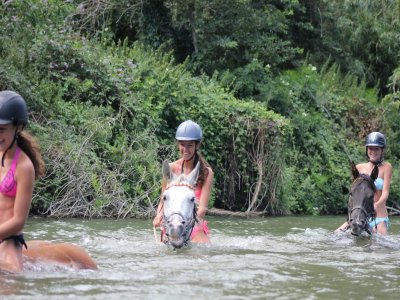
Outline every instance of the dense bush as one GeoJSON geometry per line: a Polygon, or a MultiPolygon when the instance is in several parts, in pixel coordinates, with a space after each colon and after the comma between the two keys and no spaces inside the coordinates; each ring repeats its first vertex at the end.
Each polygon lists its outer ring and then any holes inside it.
{"type": "Polygon", "coordinates": [[[299,1],[204,1],[200,0],[186,1],[37,1],[4,1],[0,5],[0,89],[13,89],[19,91],[27,101],[31,112],[29,130],[39,138],[47,166],[47,176],[37,183],[32,212],[61,216],[122,217],[151,215],[158,200],[160,189],[160,162],[164,159],[175,159],[177,155],[173,138],[176,127],[184,119],[193,119],[203,126],[205,136],[201,151],[215,170],[215,186],[211,205],[232,210],[251,211],[256,210],[271,214],[293,213],[310,214],[342,213],[346,211],[347,200],[341,189],[350,184],[349,160],[365,161],[364,137],[369,131],[380,130],[388,136],[386,159],[395,166],[389,205],[398,207],[400,191],[398,170],[400,157],[399,96],[398,46],[392,41],[396,34],[397,23],[390,13],[384,16],[379,13],[393,9],[394,1],[385,1],[381,9],[368,1],[358,14],[352,7],[360,7],[361,1],[331,2],[299,1]],[[363,47],[365,31],[372,32],[371,43],[377,42],[385,51],[373,52],[371,46],[363,47]],[[300,63],[303,46],[308,52],[309,58],[300,63]],[[318,9],[324,24],[314,20],[318,9]],[[377,84],[377,78],[382,78],[378,89],[369,87],[377,84]],[[361,20],[358,24],[350,22],[353,17],[361,20]],[[323,29],[323,36],[316,34],[319,29],[323,29]],[[312,66],[310,61],[324,64],[312,66]],[[386,63],[382,70],[378,61],[386,63]],[[346,48],[349,40],[352,47],[346,48]]]}
{"type": "MultiPolygon", "coordinates": [[[[314,66],[306,65],[296,70],[287,71],[270,83],[269,88],[271,92],[266,102],[269,107],[289,118],[293,127],[293,133],[288,151],[285,173],[285,187],[283,196],[290,205],[290,211],[309,214],[321,214],[345,212],[347,208],[347,195],[342,194],[343,187],[350,185],[350,176],[349,161],[361,162],[366,160],[365,156],[364,139],[369,132],[378,130],[387,134],[389,141],[396,137],[396,124],[395,120],[398,116],[398,102],[388,99],[383,102],[392,102],[390,107],[387,103],[383,105],[379,104],[376,90],[366,88],[366,84],[359,81],[354,75],[342,76],[337,65],[327,63],[323,69],[318,72],[314,66]]],[[[393,152],[398,145],[389,144],[386,157],[396,168],[398,159],[393,152]]],[[[398,187],[393,185],[391,198],[398,197],[399,193],[398,187]]],[[[397,180],[395,172],[393,183],[397,180]]]]}
{"type": "MultiPolygon", "coordinates": [[[[24,54],[17,58],[15,52],[5,48],[1,49],[1,88],[16,89],[27,99],[31,112],[31,130],[40,140],[47,165],[47,176],[38,183],[33,203],[33,211],[59,216],[114,216],[119,217],[149,215],[158,200],[160,187],[160,163],[164,158],[173,158],[174,130],[182,120],[190,118],[200,123],[205,130],[204,154],[216,171],[215,203],[221,207],[244,210],[262,209],[270,213],[281,213],[285,211],[284,205],[277,200],[277,192],[281,187],[282,160],[284,156],[272,153],[284,142],[286,132],[290,130],[285,119],[250,101],[244,102],[236,99],[228,93],[213,79],[191,76],[184,65],[176,65],[170,55],[147,49],[139,44],[130,47],[126,42],[115,44],[104,34],[99,41],[82,37],[62,22],[49,19],[32,18],[36,13],[40,16],[56,8],[50,4],[43,3],[33,7],[28,17],[20,12],[26,6],[4,7],[3,24],[13,23],[13,31],[8,33],[4,24],[1,33],[12,47],[24,54]],[[29,36],[24,37],[25,28],[29,28],[29,36]],[[273,169],[275,173],[268,173],[267,169],[273,169]],[[253,143],[259,148],[253,149],[253,143]]],[[[67,6],[64,15],[70,14],[67,6]]]]}

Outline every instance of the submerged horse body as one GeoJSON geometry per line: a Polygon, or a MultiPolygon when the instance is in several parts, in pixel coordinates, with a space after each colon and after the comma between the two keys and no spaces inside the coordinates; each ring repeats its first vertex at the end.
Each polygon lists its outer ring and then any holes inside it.
{"type": "Polygon", "coordinates": [[[194,226],[197,220],[196,213],[195,193],[194,188],[199,175],[200,164],[198,163],[189,175],[176,175],[172,172],[168,162],[164,160],[163,167],[163,174],[167,181],[167,185],[163,194],[163,225],[165,233],[164,242],[174,248],[180,248],[188,244],[194,226]]]}
{"type": "Polygon", "coordinates": [[[378,167],[375,166],[370,176],[365,174],[360,174],[353,162],[352,167],[353,183],[351,187],[349,200],[348,221],[349,226],[353,235],[358,236],[365,232],[371,234],[371,229],[369,222],[373,221],[375,217],[374,204],[374,197],[376,189],[374,182],[378,176],[379,172],[378,167]]]}
{"type": "Polygon", "coordinates": [[[97,270],[98,268],[96,262],[92,258],[87,252],[86,250],[79,246],[71,243],[51,243],[47,241],[34,240],[27,242],[27,248],[23,250],[23,256],[29,261],[34,262],[39,261],[63,265],[69,267],[76,269],[86,269],[97,270]]]}

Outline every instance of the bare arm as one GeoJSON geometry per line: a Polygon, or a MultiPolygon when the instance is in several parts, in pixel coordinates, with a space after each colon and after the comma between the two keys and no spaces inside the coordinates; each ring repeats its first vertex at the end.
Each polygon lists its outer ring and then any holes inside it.
{"type": "Polygon", "coordinates": [[[209,200],[211,195],[211,191],[213,183],[213,176],[214,176],[213,172],[211,168],[207,168],[208,170],[208,174],[203,184],[202,189],[201,196],[199,200],[199,206],[197,214],[198,214],[199,218],[204,218],[205,215],[207,211],[208,207],[209,200]]]}
{"type": "Polygon", "coordinates": [[[380,206],[385,206],[386,204],[386,202],[389,196],[390,188],[392,173],[392,168],[391,164],[387,163],[386,162],[387,165],[385,166],[384,175],[384,184],[381,196],[379,198],[374,204],[375,209],[380,206]]]}
{"type": "Polygon", "coordinates": [[[342,232],[346,231],[349,227],[349,223],[346,221],[347,222],[343,223],[340,227],[335,230],[335,233],[342,232]]]}
{"type": "Polygon", "coordinates": [[[153,226],[156,227],[160,227],[161,225],[163,214],[163,207],[164,203],[163,198],[163,194],[165,190],[167,183],[166,177],[165,179],[163,176],[162,183],[162,190],[161,192],[159,204],[158,204],[155,218],[153,220],[153,226]]]}

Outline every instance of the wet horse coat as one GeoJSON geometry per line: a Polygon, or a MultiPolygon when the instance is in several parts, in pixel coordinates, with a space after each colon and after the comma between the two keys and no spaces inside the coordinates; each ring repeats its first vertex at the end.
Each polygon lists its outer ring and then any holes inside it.
{"type": "Polygon", "coordinates": [[[370,227],[367,223],[375,217],[374,206],[374,195],[376,190],[374,182],[378,176],[379,170],[377,166],[375,166],[370,176],[365,174],[360,174],[353,161],[351,167],[352,167],[353,183],[351,188],[349,200],[348,220],[352,235],[358,236],[361,235],[364,231],[371,235],[370,227]]]}
{"type": "Polygon", "coordinates": [[[27,241],[28,248],[23,250],[23,254],[27,260],[34,262],[40,260],[40,261],[64,265],[76,269],[90,269],[94,270],[98,269],[97,265],[88,253],[81,247],[77,245],[70,243],[52,243],[45,241],[33,240],[35,241],[27,241]]]}

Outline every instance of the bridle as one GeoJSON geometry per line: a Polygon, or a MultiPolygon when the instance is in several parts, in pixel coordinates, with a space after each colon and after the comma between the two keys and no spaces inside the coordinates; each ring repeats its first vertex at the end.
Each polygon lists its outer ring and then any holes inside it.
{"type": "MultiPolygon", "coordinates": [[[[366,219],[365,225],[363,229],[370,235],[372,234],[369,228],[368,224],[368,220],[373,221],[375,218],[375,211],[369,212],[363,207],[359,205],[356,206],[351,208],[351,211],[349,208],[348,217],[348,221],[349,225],[351,224],[353,220],[351,217],[352,213],[356,210],[360,210],[365,216],[365,221],[366,219]]],[[[354,187],[357,183],[361,183],[363,181],[367,181],[372,190],[375,192],[376,190],[375,184],[369,176],[365,174],[359,174],[359,178],[358,176],[354,182],[353,182],[349,200],[349,203],[352,203],[351,198],[352,200],[352,194],[355,187],[354,187]]],[[[357,217],[359,218],[359,214],[357,217]]]]}
{"type": "MultiPolygon", "coordinates": [[[[175,211],[171,213],[168,217],[163,212],[163,228],[167,228],[166,224],[168,221],[168,219],[175,215],[177,215],[184,221],[183,224],[184,228],[183,233],[183,239],[184,241],[182,245],[187,246],[195,224],[198,220],[197,219],[197,206],[195,205],[194,204],[193,211],[191,218],[187,219],[185,217],[181,212],[175,211]]],[[[194,186],[188,183],[184,182],[173,182],[175,183],[168,184],[165,190],[175,186],[185,186],[193,190],[194,190],[194,186]]],[[[165,235],[165,237],[163,241],[164,243],[169,245],[171,244],[168,235],[165,235]]]]}

